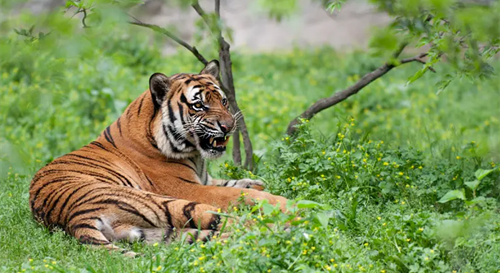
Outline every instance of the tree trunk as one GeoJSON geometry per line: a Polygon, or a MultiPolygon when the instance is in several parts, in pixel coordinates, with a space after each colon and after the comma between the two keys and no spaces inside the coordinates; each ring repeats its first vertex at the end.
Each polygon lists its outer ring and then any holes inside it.
{"type": "Polygon", "coordinates": [[[243,138],[245,157],[244,167],[249,170],[253,170],[253,149],[249,135],[243,115],[237,104],[235,91],[232,70],[232,64],[230,56],[230,45],[225,41],[223,37],[219,37],[219,58],[221,66],[221,75],[223,88],[229,99],[231,110],[233,114],[238,113],[241,115],[237,122],[238,129],[233,138],[233,159],[236,164],[241,164],[241,156],[239,134],[240,131],[243,138]]]}

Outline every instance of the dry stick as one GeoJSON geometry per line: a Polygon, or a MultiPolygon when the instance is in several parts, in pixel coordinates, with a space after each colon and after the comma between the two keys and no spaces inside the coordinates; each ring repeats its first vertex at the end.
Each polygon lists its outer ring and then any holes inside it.
{"type": "MultiPolygon", "coordinates": [[[[241,112],[236,100],[236,96],[232,71],[232,64],[230,56],[230,45],[226,42],[221,33],[220,28],[217,28],[217,32],[213,34],[216,35],[219,43],[219,57],[221,64],[221,73],[222,79],[221,83],[223,91],[227,94],[233,113],[241,112]]],[[[236,164],[241,164],[241,156],[239,135],[238,130],[242,134],[245,152],[245,160],[244,167],[249,170],[253,170],[253,149],[246,124],[243,115],[238,120],[238,129],[233,139],[233,159],[236,164]]],[[[194,1],[192,5],[193,8],[204,21],[210,29],[210,22],[206,15],[206,14],[197,1],[194,1]]],[[[217,17],[220,21],[220,1],[216,0],[214,9],[217,17]]]]}
{"type": "Polygon", "coordinates": [[[135,25],[148,28],[165,35],[171,39],[191,52],[199,61],[205,65],[209,62],[205,59],[203,55],[199,53],[196,47],[190,45],[172,33],[167,30],[156,25],[141,22],[141,21],[134,17],[130,15],[129,16],[135,20],[128,23],[135,25]]]}
{"type": "MultiPolygon", "coordinates": [[[[310,119],[323,110],[343,101],[349,97],[357,93],[366,86],[375,80],[379,78],[397,66],[398,64],[388,63],[385,64],[373,71],[363,76],[358,82],[344,90],[336,93],[332,96],[318,100],[299,116],[290,122],[287,129],[287,135],[293,135],[296,131],[296,126],[300,121],[300,119],[310,119]]],[[[413,62],[426,63],[420,59],[428,55],[426,53],[422,53],[414,57],[400,60],[399,64],[403,64],[413,62]]],[[[404,44],[395,52],[394,57],[398,56],[407,44],[404,44]]]]}

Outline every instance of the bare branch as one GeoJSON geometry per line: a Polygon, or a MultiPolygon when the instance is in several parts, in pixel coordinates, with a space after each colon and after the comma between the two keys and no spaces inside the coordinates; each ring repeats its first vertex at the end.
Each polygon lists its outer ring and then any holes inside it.
{"type": "Polygon", "coordinates": [[[148,28],[165,35],[174,41],[188,50],[201,62],[202,62],[205,66],[208,62],[204,56],[196,49],[196,47],[190,45],[171,32],[157,25],[145,23],[142,22],[136,18],[130,15],[129,16],[135,21],[131,21],[128,23],[135,25],[148,28]]]}
{"type": "MultiPolygon", "coordinates": [[[[387,63],[363,76],[358,82],[344,90],[336,93],[330,97],[320,99],[311,106],[299,116],[290,122],[287,129],[287,135],[293,135],[296,131],[295,127],[300,121],[300,119],[310,119],[323,110],[343,101],[349,97],[355,94],[372,82],[381,77],[394,68],[403,64],[413,62],[426,63],[421,59],[428,55],[426,53],[422,53],[413,57],[399,60],[399,64],[387,63]]],[[[403,45],[395,52],[393,56],[399,56],[399,55],[406,45],[403,45]]],[[[432,71],[435,69],[428,68],[432,71]]]]}
{"type": "Polygon", "coordinates": [[[200,3],[196,0],[194,0],[192,6],[193,8],[209,27],[210,29],[210,23],[208,18],[205,12],[199,4],[200,3]]]}
{"type": "Polygon", "coordinates": [[[216,16],[218,17],[216,18],[220,18],[220,0],[215,0],[215,8],[214,8],[216,16]]]}
{"type": "Polygon", "coordinates": [[[84,7],[81,11],[83,14],[82,20],[82,24],[84,28],[88,28],[88,26],[87,26],[85,21],[87,17],[87,11],[84,7]]]}

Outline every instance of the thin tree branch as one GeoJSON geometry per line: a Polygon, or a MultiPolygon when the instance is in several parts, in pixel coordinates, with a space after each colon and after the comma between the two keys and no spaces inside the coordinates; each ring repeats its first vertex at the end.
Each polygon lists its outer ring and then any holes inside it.
{"type": "MultiPolygon", "coordinates": [[[[199,4],[200,3],[196,0],[194,0],[192,6],[193,8],[209,27],[210,29],[210,23],[208,18],[205,12],[199,4]]],[[[220,12],[220,9],[219,10],[220,12]]]]}
{"type": "Polygon", "coordinates": [[[199,61],[205,65],[208,63],[207,59],[197,50],[195,46],[190,45],[186,42],[181,39],[180,38],[164,28],[157,26],[159,25],[150,24],[142,22],[138,19],[129,14],[129,16],[135,21],[129,21],[129,23],[134,25],[148,28],[165,35],[171,39],[191,52],[199,61]]]}
{"type": "MultiPolygon", "coordinates": [[[[357,82],[353,85],[342,91],[336,93],[330,97],[320,99],[312,105],[300,115],[289,123],[287,130],[287,135],[293,135],[296,131],[296,126],[300,121],[300,119],[310,119],[323,110],[343,101],[349,97],[355,94],[372,82],[381,77],[394,68],[400,65],[412,62],[426,63],[421,59],[428,55],[426,53],[421,53],[419,55],[409,58],[399,60],[398,64],[390,63],[386,63],[373,71],[366,74],[357,82]]],[[[399,56],[406,45],[404,45],[395,52],[393,56],[399,56]]]]}
{"type": "Polygon", "coordinates": [[[215,8],[214,8],[216,16],[218,17],[216,18],[220,18],[220,0],[215,0],[215,8]]]}
{"type": "Polygon", "coordinates": [[[81,11],[83,14],[82,20],[82,24],[84,28],[88,28],[88,26],[87,26],[85,21],[87,18],[87,11],[84,7],[81,11]]]}

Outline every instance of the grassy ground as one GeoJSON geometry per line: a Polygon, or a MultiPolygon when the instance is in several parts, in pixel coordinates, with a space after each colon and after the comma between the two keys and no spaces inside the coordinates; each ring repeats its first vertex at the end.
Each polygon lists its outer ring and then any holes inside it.
{"type": "Polygon", "coordinates": [[[313,50],[297,50],[286,53],[234,56],[235,79],[240,103],[246,117],[258,155],[263,156],[255,173],[247,173],[222,160],[211,164],[213,176],[237,177],[250,176],[265,180],[269,191],[297,200],[302,219],[295,222],[289,234],[280,230],[286,217],[265,204],[250,208],[231,208],[231,214],[256,222],[250,230],[239,226],[233,228],[234,236],[226,241],[215,240],[206,244],[185,245],[178,243],[168,246],[135,244],[122,246],[145,254],[134,260],[82,246],[62,232],[50,233],[33,221],[28,206],[28,189],[31,177],[36,170],[54,158],[88,143],[119,115],[126,105],[146,89],[149,74],[160,70],[167,74],[201,70],[190,54],[182,54],[164,58],[142,39],[128,39],[118,35],[93,39],[75,38],[70,42],[41,41],[35,44],[27,44],[7,36],[0,41],[0,148],[0,271],[54,272],[320,272],[325,271],[366,272],[498,272],[500,259],[499,172],[495,171],[482,179],[476,191],[470,190],[465,182],[473,181],[477,170],[497,168],[500,152],[500,107],[497,78],[471,84],[465,81],[456,82],[437,96],[433,86],[448,71],[445,65],[436,67],[439,73],[427,76],[408,86],[405,80],[419,67],[415,63],[392,72],[342,104],[320,114],[302,127],[298,139],[292,140],[282,135],[288,122],[314,101],[346,87],[381,63],[364,53],[340,54],[328,48],[313,50]],[[450,190],[463,190],[466,201],[437,202],[450,190]],[[277,223],[271,231],[263,226],[266,222],[277,223]],[[260,213],[249,213],[260,206],[264,207],[260,213]],[[70,47],[73,43],[88,46],[70,47]]]}

